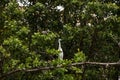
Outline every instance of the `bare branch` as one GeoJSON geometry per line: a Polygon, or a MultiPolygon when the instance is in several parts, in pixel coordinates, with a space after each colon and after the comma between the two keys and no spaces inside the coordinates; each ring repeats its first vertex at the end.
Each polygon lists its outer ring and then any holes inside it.
{"type": "Polygon", "coordinates": [[[91,65],[96,65],[107,66],[105,65],[115,66],[116,64],[116,66],[119,65],[120,65],[120,63],[116,62],[112,63],[106,63],[94,62],[81,62],[79,63],[72,63],[71,66],[80,65],[88,64],[91,65]]]}

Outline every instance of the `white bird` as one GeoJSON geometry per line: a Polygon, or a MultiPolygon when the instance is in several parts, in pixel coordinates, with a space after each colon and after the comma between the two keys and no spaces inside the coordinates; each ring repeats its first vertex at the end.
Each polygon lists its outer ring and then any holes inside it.
{"type": "Polygon", "coordinates": [[[58,47],[58,51],[60,51],[59,55],[58,53],[58,58],[61,60],[63,60],[63,51],[61,45],[61,39],[58,39],[59,46],[58,47]]]}

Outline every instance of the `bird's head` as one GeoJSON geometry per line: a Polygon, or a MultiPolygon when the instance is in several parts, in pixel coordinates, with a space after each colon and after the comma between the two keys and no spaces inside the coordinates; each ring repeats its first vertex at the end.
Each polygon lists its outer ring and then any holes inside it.
{"type": "Polygon", "coordinates": [[[58,43],[59,42],[63,39],[58,39],[58,43]]]}

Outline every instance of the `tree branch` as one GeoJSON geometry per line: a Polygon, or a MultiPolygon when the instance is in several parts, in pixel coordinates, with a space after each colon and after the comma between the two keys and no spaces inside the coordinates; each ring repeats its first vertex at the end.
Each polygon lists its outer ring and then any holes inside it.
{"type": "Polygon", "coordinates": [[[94,62],[82,62],[78,63],[72,63],[71,66],[80,65],[89,64],[90,65],[94,65],[107,66],[115,66],[116,64],[116,66],[119,65],[120,65],[120,63],[116,62],[112,63],[106,63],[94,62]]]}
{"type": "MultiPolygon", "coordinates": [[[[61,68],[65,66],[59,65],[57,66],[43,67],[34,68],[28,69],[19,69],[15,70],[5,73],[1,76],[0,77],[1,80],[3,78],[9,76],[18,72],[34,72],[44,70],[48,70],[52,69],[61,68]]],[[[80,62],[78,63],[73,63],[66,66],[67,67],[81,65],[93,65],[106,66],[120,66],[120,63],[116,62],[112,63],[107,63],[93,62],[80,62]]]]}

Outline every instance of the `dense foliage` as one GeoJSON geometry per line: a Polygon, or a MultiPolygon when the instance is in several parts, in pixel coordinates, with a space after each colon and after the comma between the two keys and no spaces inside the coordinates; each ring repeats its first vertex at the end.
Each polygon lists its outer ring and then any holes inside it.
{"type": "Polygon", "coordinates": [[[120,1],[114,0],[85,0],[28,0],[32,3],[27,6],[19,6],[16,0],[1,0],[0,3],[0,76],[1,80],[105,80],[108,76],[110,80],[116,80],[119,74],[118,68],[114,67],[109,67],[109,69],[105,69],[105,67],[97,66],[86,66],[86,71],[84,66],[71,66],[67,67],[69,64],[74,63],[87,61],[102,62],[118,62],[120,58],[120,48],[118,44],[120,40],[120,1]],[[62,48],[64,52],[64,60],[57,59],[59,54],[58,47],[58,40],[60,37],[62,40],[62,48]],[[37,69],[40,67],[47,67],[51,66],[58,67],[60,65],[64,66],[59,68],[44,70],[28,71],[25,70],[32,69],[37,69]],[[16,71],[15,74],[9,72],[16,71]]]}

